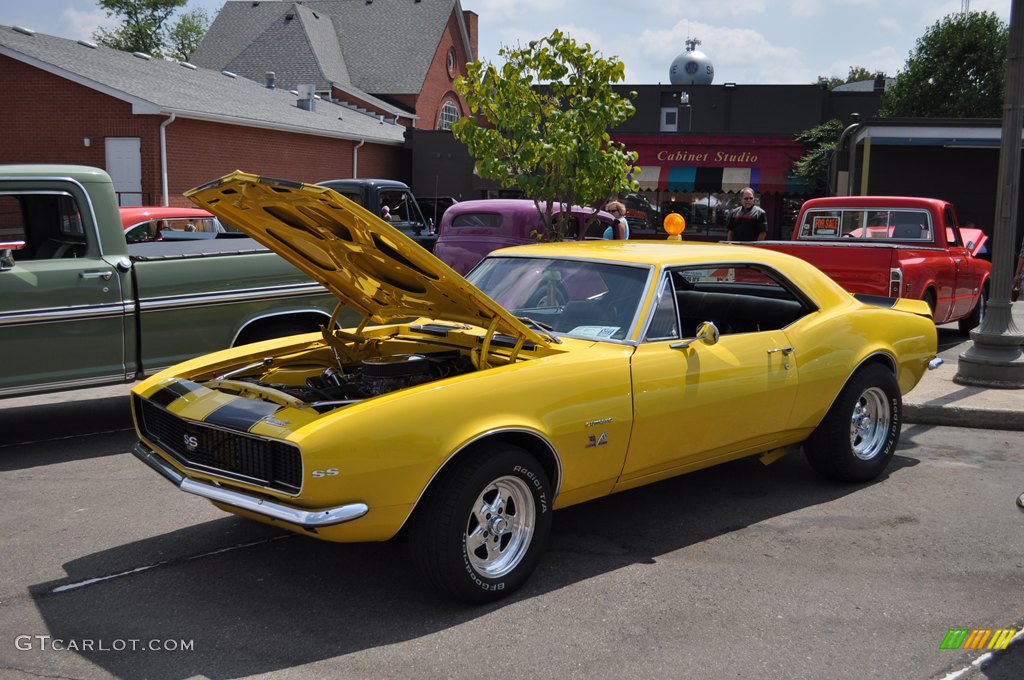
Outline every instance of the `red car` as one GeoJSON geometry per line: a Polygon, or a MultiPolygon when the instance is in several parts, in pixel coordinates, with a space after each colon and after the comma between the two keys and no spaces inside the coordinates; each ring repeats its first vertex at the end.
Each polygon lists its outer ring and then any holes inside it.
{"type": "Polygon", "coordinates": [[[158,206],[122,206],[120,213],[126,239],[129,243],[134,243],[158,240],[190,240],[208,238],[216,238],[218,234],[244,234],[225,224],[212,214],[202,209],[158,206]]]}

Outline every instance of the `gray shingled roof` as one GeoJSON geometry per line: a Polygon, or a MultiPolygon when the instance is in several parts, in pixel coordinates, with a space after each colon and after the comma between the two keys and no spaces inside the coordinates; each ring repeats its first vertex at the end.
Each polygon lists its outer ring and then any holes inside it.
{"type": "MultiPolygon", "coordinates": [[[[842,92],[870,92],[874,91],[875,85],[875,79],[867,79],[869,80],[856,81],[839,85],[833,88],[833,91],[842,92]]],[[[886,77],[884,80],[884,89],[887,90],[895,83],[895,78],[886,77]]]]}
{"type": "Polygon", "coordinates": [[[192,59],[194,63],[215,69],[228,69],[255,80],[262,80],[265,71],[274,71],[283,86],[293,87],[299,84],[319,82],[324,77],[342,87],[350,85],[364,92],[380,95],[419,94],[447,23],[455,10],[461,26],[462,10],[459,0],[306,0],[302,2],[236,0],[224,4],[192,59]],[[333,31],[324,30],[329,22],[333,22],[333,31]]]}
{"type": "Polygon", "coordinates": [[[130,103],[137,114],[173,114],[182,117],[340,138],[357,139],[386,144],[400,144],[404,142],[405,127],[323,100],[316,102],[314,112],[297,107],[297,96],[284,89],[267,89],[262,83],[240,77],[229,77],[216,70],[192,67],[178,62],[144,58],[84,41],[75,41],[39,33],[28,34],[8,26],[0,26],[0,53],[130,103]]]}
{"type": "MultiPolygon", "coordinates": [[[[316,17],[315,13],[300,5],[294,10],[275,17],[257,41],[249,45],[227,63],[215,70],[227,70],[262,83],[265,72],[274,71],[277,85],[290,90],[301,84],[314,85],[317,92],[329,91],[333,80],[344,77],[343,83],[349,83],[344,61],[333,34],[333,25],[329,20],[316,17]]],[[[207,66],[194,56],[193,63],[202,66],[207,66]]]]}

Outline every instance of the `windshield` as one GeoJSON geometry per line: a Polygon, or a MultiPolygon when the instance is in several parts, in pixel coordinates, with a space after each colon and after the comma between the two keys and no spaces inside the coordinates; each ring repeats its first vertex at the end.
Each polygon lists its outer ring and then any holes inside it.
{"type": "Polygon", "coordinates": [[[527,324],[576,337],[605,340],[625,340],[636,319],[645,286],[650,272],[649,268],[594,262],[547,258],[491,257],[486,259],[467,276],[470,282],[527,324]]]}

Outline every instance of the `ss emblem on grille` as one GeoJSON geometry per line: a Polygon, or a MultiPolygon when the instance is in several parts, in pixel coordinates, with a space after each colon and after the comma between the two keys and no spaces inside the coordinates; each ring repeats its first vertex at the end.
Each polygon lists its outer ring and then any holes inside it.
{"type": "Polygon", "coordinates": [[[183,437],[185,447],[189,451],[194,451],[198,448],[199,444],[199,440],[197,436],[188,434],[185,434],[183,437]]]}

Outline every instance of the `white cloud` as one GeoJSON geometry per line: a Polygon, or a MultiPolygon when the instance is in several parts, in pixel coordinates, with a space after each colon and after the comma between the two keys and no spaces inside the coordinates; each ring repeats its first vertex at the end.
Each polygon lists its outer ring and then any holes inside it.
{"type": "Polygon", "coordinates": [[[907,30],[906,23],[897,18],[889,16],[877,17],[876,21],[877,25],[887,32],[895,35],[899,34],[907,30]]]}
{"type": "Polygon", "coordinates": [[[688,34],[701,40],[700,50],[709,56],[715,68],[715,83],[731,82],[742,83],[766,82],[779,84],[812,82],[817,74],[811,74],[799,49],[775,44],[759,31],[706,24],[690,24],[682,21],[668,29],[643,31],[634,43],[637,47],[625,60],[629,71],[629,63],[660,64],[660,73],[652,82],[669,82],[668,72],[673,59],[685,50],[685,40],[688,34]]]}
{"type": "Polygon", "coordinates": [[[800,18],[807,18],[819,15],[823,11],[821,0],[794,0],[789,3],[789,11],[792,16],[800,18]]]}
{"type": "Polygon", "coordinates": [[[476,12],[480,18],[481,26],[496,27],[506,24],[511,20],[529,19],[538,26],[544,25],[543,21],[537,22],[537,18],[556,16],[562,11],[568,9],[564,6],[576,4],[571,2],[567,3],[563,0],[475,0],[471,3],[463,3],[463,8],[476,12]]]}
{"type": "Polygon", "coordinates": [[[104,10],[100,9],[87,10],[83,11],[73,8],[67,8],[60,14],[58,22],[63,36],[73,39],[90,39],[98,27],[110,28],[118,23],[115,19],[108,19],[104,10]]]}

